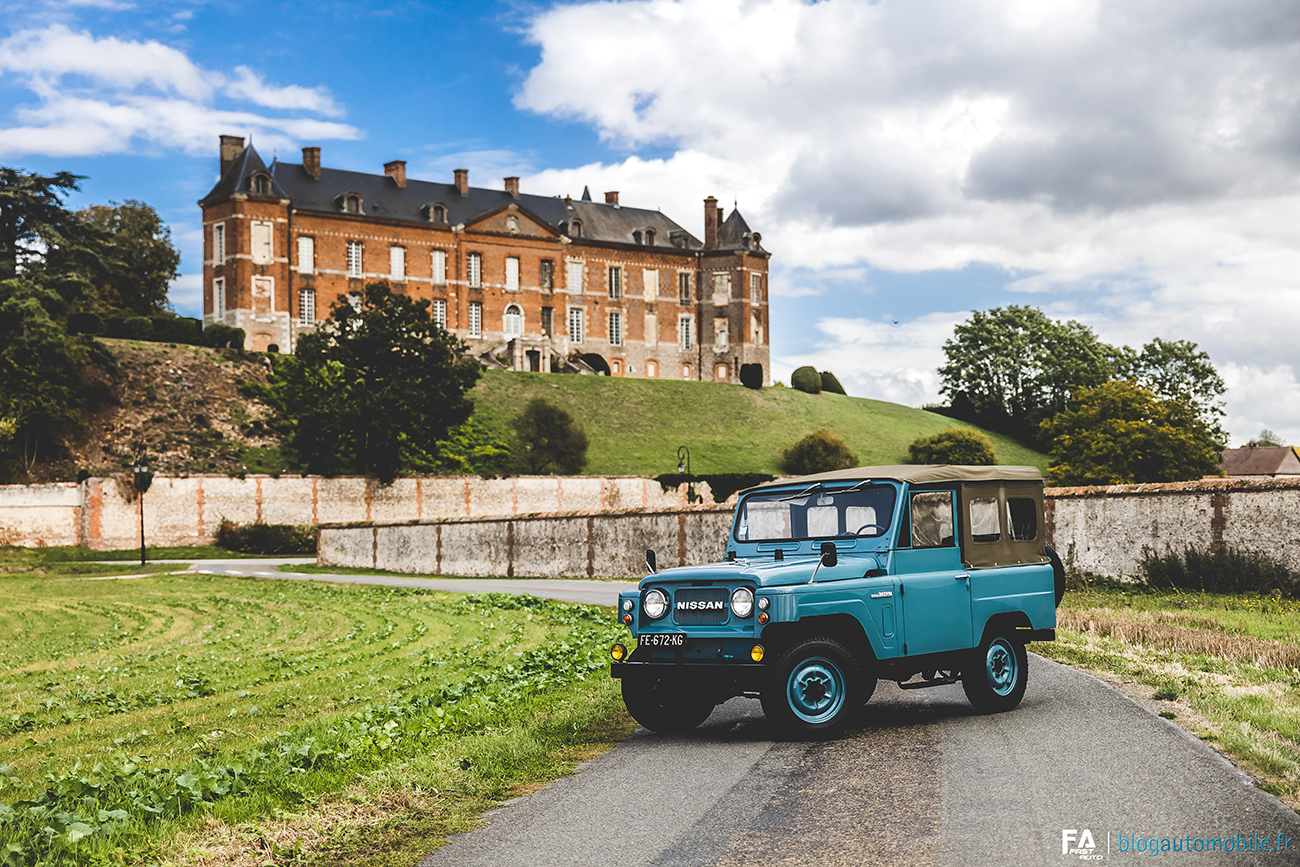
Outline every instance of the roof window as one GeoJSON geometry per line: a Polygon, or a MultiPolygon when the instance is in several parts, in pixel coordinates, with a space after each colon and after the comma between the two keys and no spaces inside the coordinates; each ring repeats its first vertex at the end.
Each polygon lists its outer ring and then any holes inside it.
{"type": "Polygon", "coordinates": [[[362,200],[360,196],[354,193],[350,193],[344,197],[343,206],[344,213],[362,213],[362,200]]]}
{"type": "Polygon", "coordinates": [[[260,172],[253,175],[251,183],[251,188],[253,193],[259,195],[269,195],[271,191],[271,179],[269,175],[260,172]]]}

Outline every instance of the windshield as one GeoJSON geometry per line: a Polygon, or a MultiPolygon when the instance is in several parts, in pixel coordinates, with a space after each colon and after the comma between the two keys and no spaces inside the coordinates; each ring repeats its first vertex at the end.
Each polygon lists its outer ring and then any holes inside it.
{"type": "Polygon", "coordinates": [[[887,485],[835,490],[787,491],[751,495],[739,506],[734,537],[740,542],[780,541],[847,537],[875,537],[887,533],[892,518],[896,494],[895,488],[887,485]]]}

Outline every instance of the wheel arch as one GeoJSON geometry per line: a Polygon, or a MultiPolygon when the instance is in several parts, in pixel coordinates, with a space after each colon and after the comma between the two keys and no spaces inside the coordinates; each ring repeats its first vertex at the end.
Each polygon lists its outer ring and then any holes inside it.
{"type": "Polygon", "coordinates": [[[1028,615],[1022,611],[997,613],[988,618],[981,633],[980,639],[976,646],[981,646],[995,634],[1005,634],[1015,639],[1018,630],[1033,630],[1033,625],[1028,615]]]}
{"type": "Polygon", "coordinates": [[[877,656],[866,631],[859,620],[851,614],[840,613],[804,617],[797,621],[769,624],[763,631],[759,639],[772,660],[778,659],[785,650],[802,640],[814,637],[824,637],[836,640],[853,652],[862,670],[869,671],[877,660],[877,656]]]}

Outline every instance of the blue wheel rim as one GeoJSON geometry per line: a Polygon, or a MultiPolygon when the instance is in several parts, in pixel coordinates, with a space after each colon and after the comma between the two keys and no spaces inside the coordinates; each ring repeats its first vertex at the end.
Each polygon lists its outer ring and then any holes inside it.
{"type": "Polygon", "coordinates": [[[993,692],[1000,696],[1006,696],[1014,690],[1018,679],[1018,659],[1014,647],[1004,638],[998,638],[990,644],[986,657],[986,672],[989,685],[993,692]]]}
{"type": "Polygon", "coordinates": [[[838,666],[824,658],[810,658],[800,662],[790,674],[787,686],[787,698],[790,709],[799,720],[809,724],[819,724],[835,718],[845,704],[846,688],[844,677],[838,666]]]}

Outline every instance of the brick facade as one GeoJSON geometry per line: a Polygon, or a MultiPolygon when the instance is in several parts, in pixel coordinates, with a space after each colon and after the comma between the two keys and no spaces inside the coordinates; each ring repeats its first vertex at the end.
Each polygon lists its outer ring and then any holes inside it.
{"type": "Polygon", "coordinates": [[[615,192],[602,203],[518,194],[518,178],[507,178],[501,191],[470,187],[464,169],[449,184],[407,180],[404,162],[388,163],[382,176],[320,168],[319,148],[305,148],[303,165],[275,163],[268,167],[238,138],[222,136],[222,180],[204,200],[204,324],[220,321],[246,330],[248,349],[292,351],[298,335],[326,317],[335,300],[375,280],[388,280],[396,291],[445,306],[446,324],[487,365],[542,372],[567,368],[575,354],[593,354],[605,360],[611,375],[738,382],[740,364],[758,363],[769,381],[768,253],[737,211],[725,221],[713,198],[705,199],[706,242],[700,242],[659,212],[620,206],[615,192]]]}

